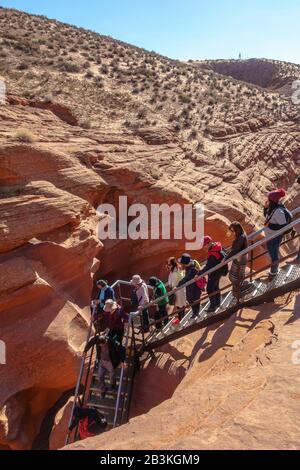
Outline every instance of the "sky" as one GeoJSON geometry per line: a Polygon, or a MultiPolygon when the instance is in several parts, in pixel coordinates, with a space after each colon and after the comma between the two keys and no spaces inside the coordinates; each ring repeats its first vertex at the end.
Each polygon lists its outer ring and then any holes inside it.
{"type": "Polygon", "coordinates": [[[174,59],[186,60],[191,59],[223,59],[238,58],[240,51],[244,59],[258,57],[283,60],[300,64],[300,0],[84,0],[53,0],[49,1],[33,0],[0,0],[0,6],[14,8],[31,13],[44,15],[67,23],[86,28],[159,53],[174,59]]]}

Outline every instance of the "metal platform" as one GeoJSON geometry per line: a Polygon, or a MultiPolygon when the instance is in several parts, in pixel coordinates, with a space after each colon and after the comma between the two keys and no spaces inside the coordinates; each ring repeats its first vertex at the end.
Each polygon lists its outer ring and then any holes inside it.
{"type": "Polygon", "coordinates": [[[199,316],[193,320],[191,308],[183,319],[178,325],[173,325],[172,320],[160,331],[152,333],[145,341],[144,351],[152,350],[186,335],[212,324],[223,320],[230,316],[241,308],[249,307],[270,301],[279,296],[294,289],[300,287],[300,265],[285,265],[280,270],[277,276],[270,280],[267,275],[263,275],[253,282],[254,287],[252,292],[249,294],[238,303],[234,297],[232,292],[230,291],[222,297],[220,308],[212,313],[206,312],[210,302],[201,305],[199,316]]]}

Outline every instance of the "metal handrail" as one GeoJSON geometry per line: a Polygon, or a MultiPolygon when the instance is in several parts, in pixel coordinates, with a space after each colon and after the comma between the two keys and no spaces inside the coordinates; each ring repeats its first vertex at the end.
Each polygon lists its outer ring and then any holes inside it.
{"type": "MultiPolygon", "coordinates": [[[[300,224],[300,218],[288,225],[279,230],[272,234],[254,243],[246,249],[238,253],[229,259],[219,264],[213,268],[207,271],[204,275],[207,276],[215,272],[220,270],[223,266],[227,265],[233,261],[239,259],[244,256],[258,248],[266,243],[283,235],[292,229],[297,225],[300,224]]],[[[197,281],[193,279],[183,285],[168,292],[164,295],[156,299],[148,304],[142,307],[142,311],[147,309],[158,304],[158,303],[179,291],[191,285],[197,281]]],[[[141,311],[136,311],[135,316],[141,315],[141,311]]],[[[264,231],[265,227],[261,230],[264,231]]],[[[299,208],[298,208],[300,213],[300,206],[299,208]]]]}
{"type": "MultiPolygon", "coordinates": [[[[68,430],[72,424],[74,412],[80,393],[79,393],[83,375],[86,361],[86,357],[87,353],[84,351],[82,355],[81,364],[75,390],[74,401],[72,407],[69,423],[68,430]]],[[[93,327],[93,323],[92,319],[94,314],[96,310],[96,306],[94,305],[92,306],[93,310],[92,315],[90,323],[87,337],[86,344],[87,345],[90,339],[93,327]]],[[[124,285],[131,286],[131,283],[126,281],[118,280],[111,286],[114,290],[119,285],[124,285]]],[[[71,434],[71,432],[69,431],[66,438],[65,445],[68,445],[71,434]]]]}
{"type": "MultiPolygon", "coordinates": [[[[86,359],[86,354],[88,354],[84,351],[82,356],[80,370],[77,381],[75,390],[74,401],[72,407],[68,428],[69,430],[72,424],[74,412],[77,402],[79,398],[79,392],[83,375],[86,359]]],[[[93,324],[92,320],[90,323],[86,343],[87,344],[90,338],[92,330],[93,324]]],[[[68,445],[71,433],[70,430],[67,435],[65,445],[68,445]]]]}

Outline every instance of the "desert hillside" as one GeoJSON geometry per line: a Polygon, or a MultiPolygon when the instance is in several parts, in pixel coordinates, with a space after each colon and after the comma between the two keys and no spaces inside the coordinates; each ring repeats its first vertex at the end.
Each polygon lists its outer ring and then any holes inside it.
{"type": "Polygon", "coordinates": [[[283,95],[290,96],[293,91],[292,86],[293,82],[300,79],[300,65],[273,60],[263,59],[249,59],[247,60],[232,60],[228,61],[224,60],[212,61],[192,62],[197,65],[201,68],[206,68],[214,71],[220,74],[263,88],[267,89],[271,91],[276,91],[283,95]]]}
{"type": "MultiPolygon", "coordinates": [[[[248,71],[246,76],[226,77],[226,71],[200,67],[198,63],[181,63],[98,34],[41,17],[0,8],[0,78],[6,82],[7,96],[0,109],[0,337],[7,345],[7,365],[0,368],[0,445],[16,449],[29,449],[39,432],[43,418],[64,392],[74,387],[89,319],[89,303],[93,287],[93,278],[127,279],[138,271],[145,277],[154,273],[165,277],[165,257],[182,252],[183,243],[172,240],[165,242],[143,240],[102,242],[95,234],[99,216],[95,211],[100,203],[115,203],[120,195],[127,195],[129,203],[142,202],[148,206],[154,202],[204,203],[206,207],[206,231],[228,245],[227,230],[230,221],[241,220],[249,231],[262,224],[262,204],[267,192],[277,186],[284,186],[290,193],[291,206],[297,205],[297,187],[292,187],[300,168],[300,140],[299,107],[293,105],[290,98],[268,84],[265,89],[251,82],[252,72],[248,71]]],[[[176,390],[187,369],[187,363],[162,395],[161,402],[187,385],[189,375],[176,390]]],[[[178,346],[188,362],[199,337],[194,337],[178,346]]],[[[161,403],[148,397],[144,408],[136,401],[136,414],[144,414],[161,403]]],[[[161,353],[163,363],[170,362],[177,372],[177,356],[164,349],[161,353]]],[[[260,321],[252,332],[255,345],[260,343],[260,321]]],[[[154,380],[149,372],[141,387],[141,395],[154,380]]],[[[191,378],[203,361],[199,355],[200,363],[188,370],[191,378]]],[[[262,327],[269,334],[269,322],[262,327]]],[[[201,337],[211,333],[205,330],[201,337]]],[[[150,417],[142,416],[137,422],[150,417]]]]}

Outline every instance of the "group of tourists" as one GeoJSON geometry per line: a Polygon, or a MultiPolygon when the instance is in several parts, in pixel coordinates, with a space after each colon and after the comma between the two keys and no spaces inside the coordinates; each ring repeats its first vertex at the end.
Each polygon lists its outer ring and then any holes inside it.
{"type": "MultiPolygon", "coordinates": [[[[230,249],[225,250],[220,242],[213,240],[211,236],[205,236],[203,240],[203,248],[207,253],[205,266],[201,267],[198,261],[189,254],[185,253],[180,258],[170,257],[166,263],[166,270],[168,274],[167,284],[157,277],[151,277],[146,283],[140,275],[134,275],[131,280],[131,311],[139,312],[141,317],[141,326],[144,333],[149,332],[152,323],[158,332],[172,319],[174,324],[179,323],[184,317],[187,307],[191,307],[192,312],[191,319],[197,319],[200,311],[200,300],[205,288],[210,301],[207,311],[212,313],[217,311],[221,304],[220,284],[221,278],[228,275],[232,285],[232,295],[239,300],[251,293],[254,288],[254,284],[246,279],[246,271],[248,260],[247,254],[236,256],[248,249],[248,238],[241,222],[233,222],[228,229],[233,236],[233,241],[230,249]],[[154,319],[150,317],[149,304],[153,300],[155,305],[154,319]],[[229,270],[227,261],[234,257],[229,270]]],[[[97,351],[98,369],[101,397],[105,398],[108,388],[105,382],[105,375],[109,374],[111,391],[116,391],[116,369],[120,367],[125,368],[125,349],[123,345],[123,340],[125,328],[128,321],[128,316],[124,309],[117,303],[114,289],[104,280],[97,281],[98,293],[93,303],[93,320],[96,333],[86,346],[86,352],[95,345],[97,351]]],[[[264,207],[265,225],[265,237],[273,235],[292,222],[293,216],[282,202],[286,195],[286,191],[282,188],[270,193],[264,207]]],[[[267,249],[272,263],[269,275],[271,279],[278,275],[279,267],[279,250],[284,235],[280,235],[267,242],[267,249]]],[[[299,255],[293,263],[300,264],[300,249],[299,255]]],[[[97,423],[103,427],[104,423],[97,423]]],[[[300,176],[298,180],[300,185],[300,176]]]]}

